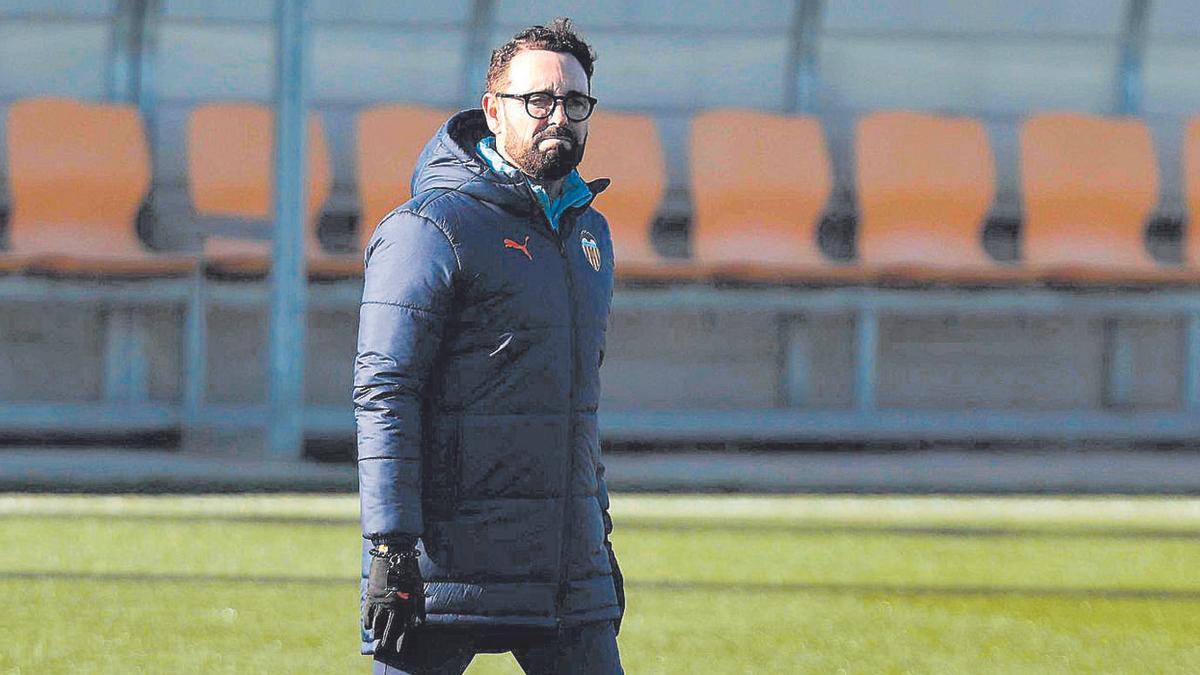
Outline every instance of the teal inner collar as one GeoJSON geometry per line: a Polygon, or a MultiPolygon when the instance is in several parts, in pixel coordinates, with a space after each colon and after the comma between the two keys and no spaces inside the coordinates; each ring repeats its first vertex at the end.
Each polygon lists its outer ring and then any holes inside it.
{"type": "Polygon", "coordinates": [[[560,196],[552,201],[542,185],[531,179],[517,168],[506,161],[496,148],[496,138],[490,135],[484,137],[477,143],[476,150],[479,155],[491,169],[509,178],[523,178],[530,186],[532,191],[542,208],[552,228],[558,232],[560,218],[567,209],[584,205],[592,199],[591,190],[575,169],[564,180],[560,196]]]}

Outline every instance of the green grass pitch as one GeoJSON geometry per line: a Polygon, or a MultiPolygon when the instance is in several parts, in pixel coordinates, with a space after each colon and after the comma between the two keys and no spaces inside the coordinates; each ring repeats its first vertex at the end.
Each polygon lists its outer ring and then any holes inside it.
{"type": "MultiPolygon", "coordinates": [[[[614,541],[627,578],[629,608],[619,643],[629,673],[885,673],[1200,672],[1200,500],[1144,498],[773,497],[613,495],[614,541]]],[[[357,655],[358,504],[355,496],[79,497],[0,495],[0,673],[369,673],[369,659],[357,655]]],[[[511,655],[479,655],[469,673],[520,673],[511,655]]]]}

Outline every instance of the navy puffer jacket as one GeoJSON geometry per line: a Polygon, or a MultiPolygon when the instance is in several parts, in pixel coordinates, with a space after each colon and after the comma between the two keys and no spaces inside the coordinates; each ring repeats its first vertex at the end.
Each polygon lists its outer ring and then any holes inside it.
{"type": "MultiPolygon", "coordinates": [[[[599,377],[613,285],[612,244],[606,220],[589,205],[567,211],[555,233],[526,182],[495,173],[475,153],[475,144],[488,132],[481,110],[470,110],[452,116],[423,150],[412,181],[413,199],[394,210],[378,226],[365,252],[365,275],[354,382],[365,577],[369,561],[365,551],[371,538],[401,535],[418,536],[429,623],[551,627],[614,619],[620,615],[606,546],[609,505],[597,429],[599,377]]],[[[609,184],[603,179],[588,184],[595,196],[609,184]]],[[[371,652],[372,635],[364,634],[364,651],[371,652]]]]}

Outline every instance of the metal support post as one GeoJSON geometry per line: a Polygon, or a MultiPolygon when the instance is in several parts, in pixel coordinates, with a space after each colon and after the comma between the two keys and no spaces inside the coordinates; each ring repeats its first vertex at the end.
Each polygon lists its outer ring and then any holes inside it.
{"type": "Polygon", "coordinates": [[[195,431],[201,424],[201,417],[207,386],[207,310],[205,298],[205,279],[203,266],[199,264],[193,276],[185,309],[184,338],[183,425],[186,431],[195,431]]]}
{"type": "Polygon", "coordinates": [[[1185,411],[1193,413],[1200,413],[1200,312],[1193,311],[1186,314],[1184,327],[1185,331],[1184,339],[1185,365],[1183,380],[1183,407],[1185,411]]]}
{"type": "Polygon", "coordinates": [[[107,97],[110,101],[127,103],[136,100],[136,81],[137,59],[140,37],[139,11],[142,0],[119,0],[115,8],[109,39],[109,59],[107,73],[107,97]]]}
{"type": "Polygon", "coordinates": [[[1116,80],[1115,105],[1116,113],[1122,115],[1138,115],[1141,111],[1143,68],[1149,8],[1149,0],[1128,0],[1122,33],[1120,37],[1120,53],[1116,80]]]}
{"type": "Polygon", "coordinates": [[[276,88],[274,230],[273,262],[270,275],[270,308],[268,366],[269,412],[266,434],[268,455],[275,459],[297,460],[303,456],[303,374],[305,362],[307,279],[304,252],[306,148],[305,53],[306,27],[306,0],[277,0],[276,88]]]}
{"type": "Polygon", "coordinates": [[[147,127],[151,132],[149,136],[153,148],[158,124],[157,83],[155,79],[155,69],[158,59],[158,43],[161,30],[161,18],[164,0],[140,0],[141,13],[139,17],[140,29],[139,59],[136,74],[136,86],[137,104],[147,127]]]}
{"type": "Polygon", "coordinates": [[[855,402],[857,410],[861,413],[870,413],[876,409],[876,385],[879,333],[877,310],[872,307],[864,307],[857,314],[855,326],[856,343],[855,358],[855,402]]]}
{"type": "Polygon", "coordinates": [[[146,343],[144,332],[132,308],[125,306],[109,307],[104,313],[104,319],[106,331],[104,385],[105,399],[111,402],[132,403],[148,401],[148,370],[145,353],[146,343]]]}
{"type": "Polygon", "coordinates": [[[128,312],[129,320],[129,359],[127,364],[128,380],[127,400],[132,403],[145,403],[149,401],[149,369],[147,352],[148,342],[143,319],[138,316],[134,309],[130,308],[128,312]]]}
{"type": "Polygon", "coordinates": [[[478,107],[484,88],[484,82],[489,65],[492,35],[491,31],[494,21],[496,0],[473,0],[467,25],[467,44],[461,83],[461,105],[466,108],[478,107]]]}
{"type": "Polygon", "coordinates": [[[127,396],[127,373],[125,367],[128,354],[128,340],[129,330],[127,310],[112,306],[102,309],[102,319],[105,330],[105,355],[103,381],[105,401],[124,401],[127,396]]]}
{"type": "Polygon", "coordinates": [[[790,407],[803,407],[809,400],[811,357],[807,323],[803,317],[790,317],[784,316],[781,328],[783,363],[781,382],[783,405],[790,407]]]}
{"type": "Polygon", "coordinates": [[[1103,328],[1104,362],[1103,367],[1105,389],[1104,394],[1104,403],[1106,407],[1114,409],[1127,409],[1133,405],[1134,365],[1134,347],[1129,322],[1118,317],[1104,319],[1103,328]]]}
{"type": "Polygon", "coordinates": [[[818,44],[823,0],[796,0],[793,19],[789,34],[790,45],[785,83],[784,112],[793,113],[812,113],[816,107],[815,95],[817,80],[817,62],[818,44]]]}

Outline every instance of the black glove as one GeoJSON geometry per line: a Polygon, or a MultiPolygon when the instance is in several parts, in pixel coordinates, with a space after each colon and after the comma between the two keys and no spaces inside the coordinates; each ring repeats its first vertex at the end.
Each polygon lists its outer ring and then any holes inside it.
{"type": "Polygon", "coordinates": [[[374,637],[380,640],[380,648],[387,649],[390,645],[398,651],[401,638],[408,629],[419,625],[425,621],[424,590],[417,559],[419,553],[411,541],[398,543],[379,543],[370,550],[371,560],[362,617],[364,629],[371,630],[374,637]]]}
{"type": "Polygon", "coordinates": [[[606,538],[605,542],[612,571],[612,576],[614,585],[621,614],[614,622],[615,632],[619,635],[626,604],[622,574],[610,542],[606,538]]]}

